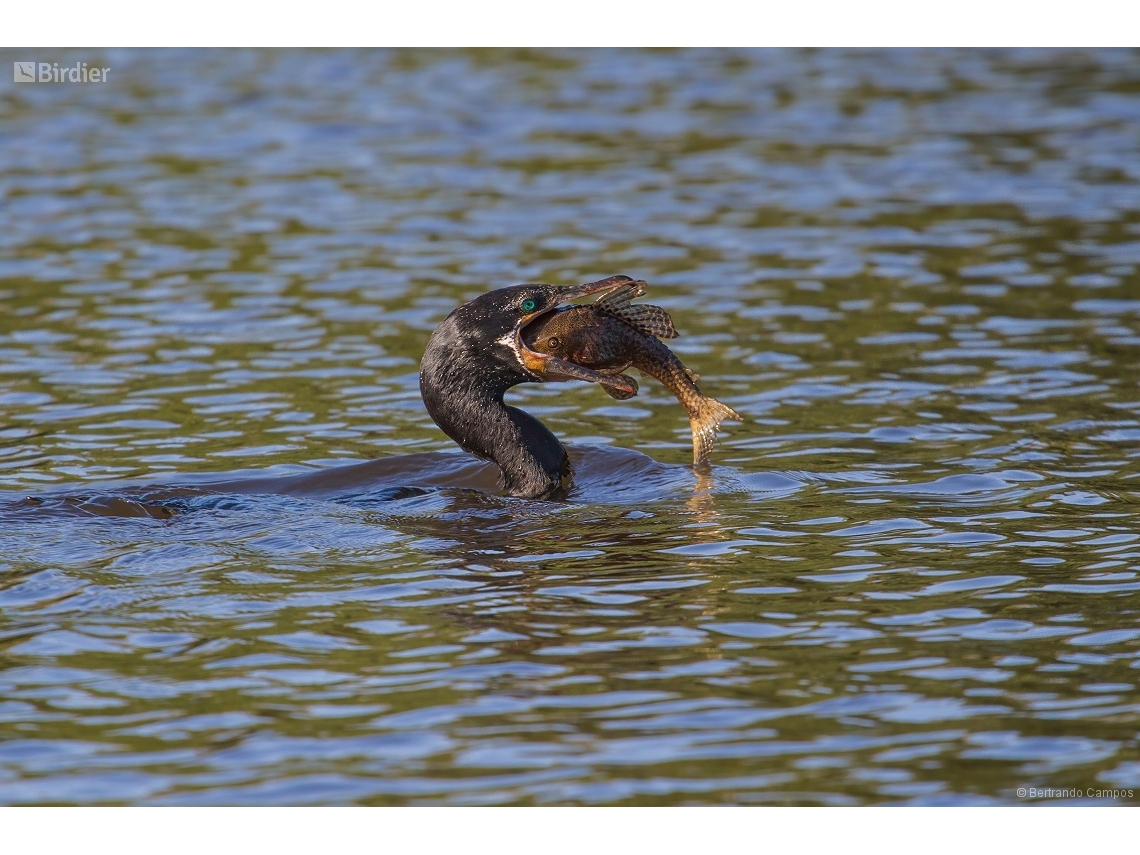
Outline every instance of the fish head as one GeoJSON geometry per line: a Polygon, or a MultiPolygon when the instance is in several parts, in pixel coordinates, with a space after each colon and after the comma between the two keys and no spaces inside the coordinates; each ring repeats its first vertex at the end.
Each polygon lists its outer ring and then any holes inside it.
{"type": "Polygon", "coordinates": [[[589,306],[565,306],[541,316],[526,326],[523,331],[523,341],[525,346],[534,352],[574,362],[574,345],[582,330],[588,326],[596,326],[598,317],[589,306]]]}
{"type": "Polygon", "coordinates": [[[499,343],[509,347],[525,370],[534,378],[542,382],[577,380],[599,383],[623,392],[636,392],[622,376],[601,373],[566,360],[557,347],[549,347],[549,339],[541,349],[535,346],[534,338],[524,333],[528,326],[537,323],[553,324],[556,329],[563,324],[572,324],[571,314],[558,310],[571,301],[582,297],[610,293],[633,280],[625,276],[614,276],[599,281],[572,286],[526,285],[501,290],[514,292],[506,306],[517,316],[511,331],[500,339],[499,343]]]}

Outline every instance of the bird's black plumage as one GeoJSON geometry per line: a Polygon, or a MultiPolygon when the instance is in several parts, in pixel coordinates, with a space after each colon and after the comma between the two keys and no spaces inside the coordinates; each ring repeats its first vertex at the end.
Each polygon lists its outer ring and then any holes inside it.
{"type": "Polygon", "coordinates": [[[503,489],[512,496],[535,498],[552,496],[568,486],[572,472],[566,450],[552,432],[534,417],[503,402],[504,392],[519,383],[579,379],[621,387],[622,380],[530,351],[522,342],[520,331],[527,323],[575,297],[610,291],[630,279],[622,276],[580,286],[562,287],[540,284],[520,285],[491,291],[455,309],[432,334],[420,366],[420,391],[429,414],[439,427],[465,450],[499,465],[503,489]]]}

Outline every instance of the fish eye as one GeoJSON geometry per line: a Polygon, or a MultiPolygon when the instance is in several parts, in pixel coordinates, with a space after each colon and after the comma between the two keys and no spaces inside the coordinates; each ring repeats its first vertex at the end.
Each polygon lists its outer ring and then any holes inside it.
{"type": "Polygon", "coordinates": [[[552,348],[556,348],[559,344],[559,340],[555,337],[551,337],[549,340],[549,346],[552,348]]]}
{"type": "Polygon", "coordinates": [[[536,301],[533,299],[528,299],[522,303],[522,309],[527,312],[533,311],[536,307],[536,301]]]}

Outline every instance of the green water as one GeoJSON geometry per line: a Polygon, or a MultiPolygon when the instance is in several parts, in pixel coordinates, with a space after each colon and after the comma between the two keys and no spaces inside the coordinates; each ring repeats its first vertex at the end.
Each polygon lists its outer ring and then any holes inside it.
{"type": "Polygon", "coordinates": [[[1083,800],[1130,803],[1140,789],[1140,577],[1140,54],[1133,52],[601,52],[26,52],[1,58],[110,66],[108,84],[0,84],[0,803],[621,803],[1028,803],[1017,788],[1080,788],[1083,800]],[[583,383],[517,387],[508,398],[549,424],[569,445],[578,476],[567,503],[524,502],[495,496],[495,472],[458,451],[428,418],[418,394],[417,365],[430,332],[454,306],[488,289],[526,281],[572,284],[616,273],[643,278],[683,335],[670,345],[746,423],[725,425],[708,480],[694,477],[685,413],[654,380],[624,404],[583,383]]]}

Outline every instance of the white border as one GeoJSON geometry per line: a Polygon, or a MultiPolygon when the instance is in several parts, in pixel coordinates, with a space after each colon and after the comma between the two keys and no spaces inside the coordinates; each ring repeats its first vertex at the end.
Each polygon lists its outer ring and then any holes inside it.
{"type": "Polygon", "coordinates": [[[577,0],[547,4],[534,0],[403,0],[399,2],[199,0],[189,3],[158,3],[150,0],[15,0],[5,4],[0,31],[0,47],[122,46],[652,46],[1135,46],[1140,44],[1140,3],[1117,0],[772,0],[577,0]]]}
{"type": "Polygon", "coordinates": [[[459,808],[0,808],[5,851],[94,855],[189,855],[267,852],[276,855],[351,855],[362,852],[468,855],[602,855],[606,853],[668,855],[762,853],[874,853],[878,855],[960,855],[964,853],[1056,853],[1129,851],[1135,840],[1136,808],[916,808],[893,810],[846,808],[459,808]]]}

